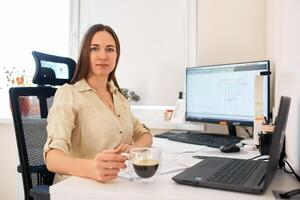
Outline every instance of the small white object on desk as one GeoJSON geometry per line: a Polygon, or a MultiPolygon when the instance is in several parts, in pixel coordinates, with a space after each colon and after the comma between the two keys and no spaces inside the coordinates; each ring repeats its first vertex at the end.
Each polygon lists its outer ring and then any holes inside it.
{"type": "Polygon", "coordinates": [[[257,151],[257,146],[255,145],[247,144],[243,146],[244,149],[248,151],[257,151]]]}
{"type": "Polygon", "coordinates": [[[171,118],[171,122],[177,122],[181,123],[184,122],[185,118],[185,102],[182,98],[181,96],[181,98],[177,100],[173,113],[171,118]]]}

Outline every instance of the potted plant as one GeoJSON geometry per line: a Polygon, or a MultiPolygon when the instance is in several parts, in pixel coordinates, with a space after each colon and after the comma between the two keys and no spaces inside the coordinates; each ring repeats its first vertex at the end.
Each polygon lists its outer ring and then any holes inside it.
{"type": "Polygon", "coordinates": [[[126,99],[130,102],[132,101],[137,102],[140,100],[140,96],[138,95],[133,91],[126,88],[121,88],[122,93],[126,99]]]}

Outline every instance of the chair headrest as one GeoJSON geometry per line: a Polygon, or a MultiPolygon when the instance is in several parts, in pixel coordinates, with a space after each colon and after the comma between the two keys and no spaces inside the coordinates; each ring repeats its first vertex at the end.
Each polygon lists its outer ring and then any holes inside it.
{"type": "Polygon", "coordinates": [[[47,54],[35,51],[33,51],[32,54],[35,60],[36,65],[36,69],[32,82],[38,85],[62,85],[70,82],[73,76],[75,71],[76,63],[73,59],[67,57],[63,57],[54,55],[47,54]]]}

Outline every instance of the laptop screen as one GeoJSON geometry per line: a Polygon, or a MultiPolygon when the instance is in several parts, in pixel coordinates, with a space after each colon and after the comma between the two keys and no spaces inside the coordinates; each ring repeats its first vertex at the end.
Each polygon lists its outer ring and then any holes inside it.
{"type": "Polygon", "coordinates": [[[291,99],[290,97],[281,96],[280,104],[276,122],[272,140],[272,142],[270,150],[270,155],[268,167],[265,182],[265,187],[267,187],[270,183],[276,172],[279,162],[281,154],[281,151],[283,147],[285,131],[288,117],[291,99]]]}

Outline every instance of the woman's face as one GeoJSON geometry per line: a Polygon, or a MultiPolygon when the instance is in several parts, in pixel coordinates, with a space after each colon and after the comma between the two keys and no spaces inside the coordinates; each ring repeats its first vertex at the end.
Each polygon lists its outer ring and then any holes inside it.
{"type": "Polygon", "coordinates": [[[92,38],[90,46],[90,67],[89,76],[102,77],[108,77],[110,72],[112,72],[115,66],[117,57],[116,44],[114,39],[108,32],[104,31],[98,31],[100,32],[96,32],[92,38]]]}

